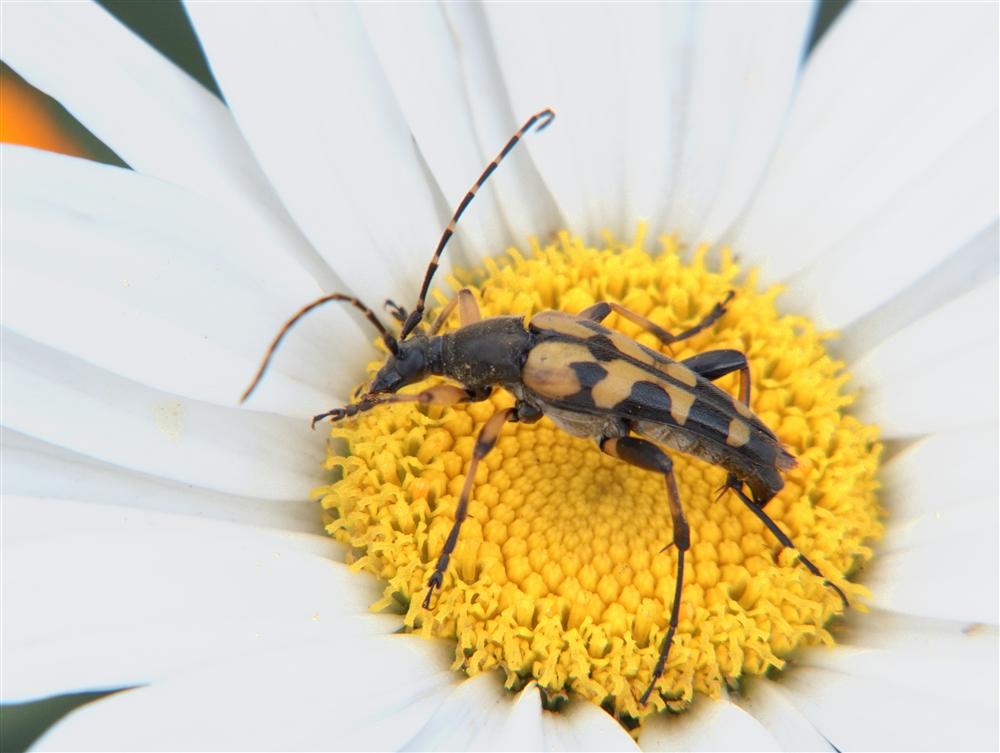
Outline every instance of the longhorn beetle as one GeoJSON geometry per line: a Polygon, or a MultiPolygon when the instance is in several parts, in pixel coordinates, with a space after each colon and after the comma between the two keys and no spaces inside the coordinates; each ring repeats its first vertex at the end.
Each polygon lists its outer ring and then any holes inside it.
{"type": "MultiPolygon", "coordinates": [[[[655,443],[726,468],[728,477],[719,494],[731,489],[786,548],[795,546],[763,509],[784,485],[780,472],[795,468],[796,460],[750,408],[750,373],[746,355],[736,350],[713,350],[678,362],[600,324],[613,311],[671,345],[707,329],[725,313],[732,291],[694,326],[677,334],[669,333],[646,318],[614,302],[598,302],[575,315],[549,310],[530,317],[500,316],[483,319],[472,291],[463,288],[449,301],[426,332],[420,329],[428,290],[442,254],[463,212],[498,165],[532,127],[539,132],[552,121],[556,114],[549,108],[530,117],[512,136],[465,195],[442,234],[423,279],[415,308],[409,313],[388,299],[384,306],[402,327],[395,337],[366,305],[353,296],[337,293],[326,295],[302,308],[279,331],[241,402],[247,399],[261,379],[278,344],[293,325],[314,308],[331,301],[343,301],[359,309],[378,331],[390,354],[366,391],[359,389],[352,404],[314,416],[311,424],[326,418],[337,422],[384,404],[408,402],[446,406],[485,400],[499,386],[514,394],[516,405],[496,412],[480,430],[456,510],[454,523],[429,580],[423,607],[428,609],[434,590],[440,588],[467,512],[477,466],[496,444],[504,422],[536,423],[544,414],[565,431],[576,436],[593,438],[602,452],[637,467],[663,474],[673,526],[673,544],[677,549],[677,571],[669,625],[648,685],[639,702],[645,705],[664,670],[678,623],[685,559],[691,541],[669,455],[655,443]],[[448,377],[458,384],[441,383],[414,394],[401,394],[397,391],[430,375],[448,377]],[[738,370],[739,395],[737,400],[711,382],[738,370]],[[457,307],[461,328],[442,335],[436,334],[457,307]]],[[[800,552],[797,559],[813,574],[823,578],[817,567],[800,552]]],[[[849,602],[840,588],[824,579],[847,607],[849,602]]]]}

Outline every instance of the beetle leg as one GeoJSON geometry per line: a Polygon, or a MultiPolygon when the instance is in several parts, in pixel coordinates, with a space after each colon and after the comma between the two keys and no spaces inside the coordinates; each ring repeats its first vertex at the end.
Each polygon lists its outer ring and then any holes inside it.
{"type": "Polygon", "coordinates": [[[688,338],[709,327],[725,313],[727,305],[735,295],[734,291],[729,291],[723,300],[715,305],[711,311],[696,324],[692,327],[678,334],[673,334],[663,329],[645,317],[615,302],[598,302],[580,312],[579,316],[599,323],[613,311],[651,333],[663,342],[669,345],[688,338]]]}
{"type": "Polygon", "coordinates": [[[489,397],[491,390],[475,390],[451,384],[438,384],[414,394],[399,394],[395,393],[363,395],[358,402],[317,415],[312,418],[312,426],[326,418],[336,421],[355,416],[359,413],[367,411],[379,405],[406,402],[416,402],[426,405],[435,405],[448,406],[460,403],[478,402],[489,397]]]}
{"type": "Polygon", "coordinates": [[[675,590],[668,630],[661,644],[658,659],[654,668],[649,685],[639,700],[642,705],[646,704],[658,680],[662,676],[678,624],[680,603],[682,590],[685,554],[690,546],[689,528],[683,512],[670,458],[666,453],[653,443],[643,439],[632,437],[617,438],[602,438],[599,443],[601,451],[635,466],[664,474],[671,515],[673,520],[673,544],[677,547],[678,559],[675,590]]]}
{"type": "Polygon", "coordinates": [[[750,398],[750,372],[746,355],[738,350],[721,349],[704,352],[682,361],[684,365],[710,381],[714,381],[738,369],[740,373],[739,390],[739,401],[749,408],[750,398]]]}
{"type": "Polygon", "coordinates": [[[428,591],[422,604],[423,608],[428,609],[434,590],[441,588],[450,558],[456,546],[461,526],[467,516],[469,500],[478,464],[494,447],[504,423],[510,419],[515,412],[515,408],[506,408],[494,414],[485,424],[478,435],[470,464],[455,512],[455,521],[437,561],[434,571],[428,581],[428,591]]]}
{"type": "Polygon", "coordinates": [[[463,288],[445,305],[428,332],[428,336],[435,335],[442,326],[457,305],[459,309],[459,318],[461,326],[465,326],[480,321],[482,317],[474,295],[468,288],[463,288]]]}
{"type": "Polygon", "coordinates": [[[777,539],[783,548],[796,549],[797,559],[809,572],[823,580],[824,585],[830,587],[841,599],[845,608],[849,608],[850,604],[843,591],[823,575],[819,569],[803,554],[797,550],[793,542],[777,525],[764,510],[762,505],[758,505],[745,494],[742,481],[731,483],[727,482],[727,486],[733,490],[744,504],[755,514],[777,539]]]}
{"type": "MultiPolygon", "coordinates": [[[[734,371],[739,370],[739,401],[749,408],[750,400],[750,373],[746,355],[738,350],[726,349],[721,349],[702,353],[684,360],[683,364],[703,377],[712,381],[720,378],[734,371]]],[[[725,485],[720,489],[718,498],[720,499],[728,488],[732,488],[740,482],[733,474],[729,474],[725,485]]]]}
{"type": "Polygon", "coordinates": [[[535,423],[543,417],[544,412],[536,406],[519,399],[515,402],[514,410],[514,414],[510,420],[527,424],[535,423]]]}

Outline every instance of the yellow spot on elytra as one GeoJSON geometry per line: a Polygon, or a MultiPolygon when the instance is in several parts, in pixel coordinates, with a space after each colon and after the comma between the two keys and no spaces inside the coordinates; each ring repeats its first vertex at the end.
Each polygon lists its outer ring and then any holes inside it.
{"type": "Polygon", "coordinates": [[[670,400],[670,412],[671,416],[677,424],[683,426],[688,419],[689,413],[695,399],[694,393],[675,386],[668,383],[663,383],[663,387],[667,393],[670,400]]]}
{"type": "Polygon", "coordinates": [[[561,334],[582,339],[588,339],[596,333],[583,325],[577,317],[569,315],[563,312],[553,311],[545,311],[531,318],[530,326],[545,330],[549,330],[561,334]]]}
{"type": "Polygon", "coordinates": [[[749,441],[750,435],[749,425],[744,421],[738,418],[733,418],[730,422],[726,439],[726,443],[734,448],[738,448],[744,446],[749,441]]]}
{"type": "Polygon", "coordinates": [[[671,363],[666,366],[666,370],[668,375],[686,385],[693,387],[697,381],[697,377],[694,372],[681,364],[671,363]]]}
{"type": "MultiPolygon", "coordinates": [[[[673,452],[679,496],[690,525],[692,544],[685,572],[679,627],[663,680],[649,707],[638,706],[667,626],[677,560],[674,548],[662,551],[673,535],[662,475],[637,469],[602,453],[592,441],[568,436],[549,421],[505,426],[493,450],[480,464],[459,542],[431,611],[420,608],[427,580],[449,532],[478,431],[495,411],[513,403],[501,389],[489,401],[445,408],[410,404],[383,406],[332,428],[345,452],[327,458],[337,480],[319,491],[331,534],[352,547],[354,566],[386,581],[380,607],[402,602],[406,627],[422,635],[454,638],[456,666],[472,675],[502,667],[512,690],[533,682],[554,693],[567,690],[640,720],[654,709],[685,707],[696,691],[718,698],[727,684],[780,667],[791,651],[833,641],[824,625],[842,609],[839,598],[780,549],[763,525],[732,493],[716,500],[725,470],[673,452]]],[[[535,315],[549,308],[575,312],[600,300],[617,301],[674,333],[690,328],[731,290],[737,291],[725,315],[707,330],[672,346],[671,358],[679,361],[710,349],[735,348],[750,354],[753,409],[801,461],[784,475],[786,486],[765,508],[812,560],[855,601],[865,591],[843,576],[872,557],[870,541],[881,533],[875,475],[880,447],[877,430],[843,413],[853,396],[844,393],[843,365],[824,352],[824,336],[804,317],[779,315],[774,304],[778,289],[758,291],[755,272],[742,277],[729,252],[723,251],[717,272],[707,268],[702,248],[687,262],[669,237],[656,257],[643,250],[643,239],[598,250],[562,233],[555,243],[525,256],[511,249],[505,262],[487,258],[484,269],[449,281],[456,291],[467,284],[475,290],[484,317],[501,314],[535,315]]],[[[615,313],[602,323],[660,352],[657,338],[615,313]]],[[[730,395],[738,394],[738,373],[715,382],[730,395]]],[[[574,387],[562,372],[552,380],[562,392],[574,387]]]]}
{"type": "Polygon", "coordinates": [[[574,362],[591,360],[589,352],[585,346],[577,344],[558,341],[542,342],[531,350],[522,372],[522,377],[525,385],[538,394],[553,399],[565,398],[580,392],[582,387],[575,371],[569,365],[574,362]]]}
{"type": "Polygon", "coordinates": [[[638,377],[640,379],[647,375],[641,369],[625,362],[609,362],[606,366],[610,367],[607,375],[593,386],[591,394],[595,405],[600,408],[610,409],[629,397],[638,377]]]}

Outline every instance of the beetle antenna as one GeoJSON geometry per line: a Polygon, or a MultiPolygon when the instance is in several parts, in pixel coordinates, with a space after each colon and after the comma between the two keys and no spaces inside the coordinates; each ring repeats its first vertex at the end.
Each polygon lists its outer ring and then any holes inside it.
{"type": "Polygon", "coordinates": [[[303,317],[317,307],[332,301],[340,301],[348,303],[361,311],[380,333],[387,348],[394,356],[398,351],[398,341],[381,322],[372,310],[355,297],[338,293],[334,293],[318,298],[301,309],[290,318],[282,327],[270,345],[264,358],[253,380],[240,399],[240,403],[245,402],[255,389],[261,380],[277,348],[288,331],[303,317]]]}
{"type": "Polygon", "coordinates": [[[401,330],[400,339],[405,339],[413,330],[421,320],[424,312],[426,297],[433,277],[439,265],[439,261],[444,249],[455,230],[458,221],[478,191],[501,162],[521,139],[526,132],[534,126],[536,131],[541,131],[551,123],[555,116],[554,110],[548,108],[533,115],[514,133],[500,152],[489,164],[461,201],[441,236],[424,278],[415,309],[408,316],[401,330]]]}

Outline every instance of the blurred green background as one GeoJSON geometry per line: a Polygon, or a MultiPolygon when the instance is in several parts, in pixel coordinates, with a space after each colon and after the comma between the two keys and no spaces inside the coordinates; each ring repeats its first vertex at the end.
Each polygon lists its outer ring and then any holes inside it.
{"type": "MultiPolygon", "coordinates": [[[[100,4],[118,19],[215,94],[222,98],[197,39],[179,0],[99,0],[100,4]]],[[[34,702],[0,705],[0,751],[23,751],[57,720],[79,706],[105,696],[107,692],[87,692],[63,695],[34,702]]],[[[124,161],[79,123],[55,101],[34,90],[30,95],[37,112],[64,136],[70,147],[64,150],[106,163],[125,166],[124,161]]],[[[822,0],[808,48],[810,52],[851,0],[822,0]]],[[[22,80],[4,63],[1,80],[8,96],[22,80]]],[[[4,136],[4,140],[17,141],[21,139],[4,136]]],[[[2,112],[4,118],[10,118],[10,112],[2,112]]]]}

